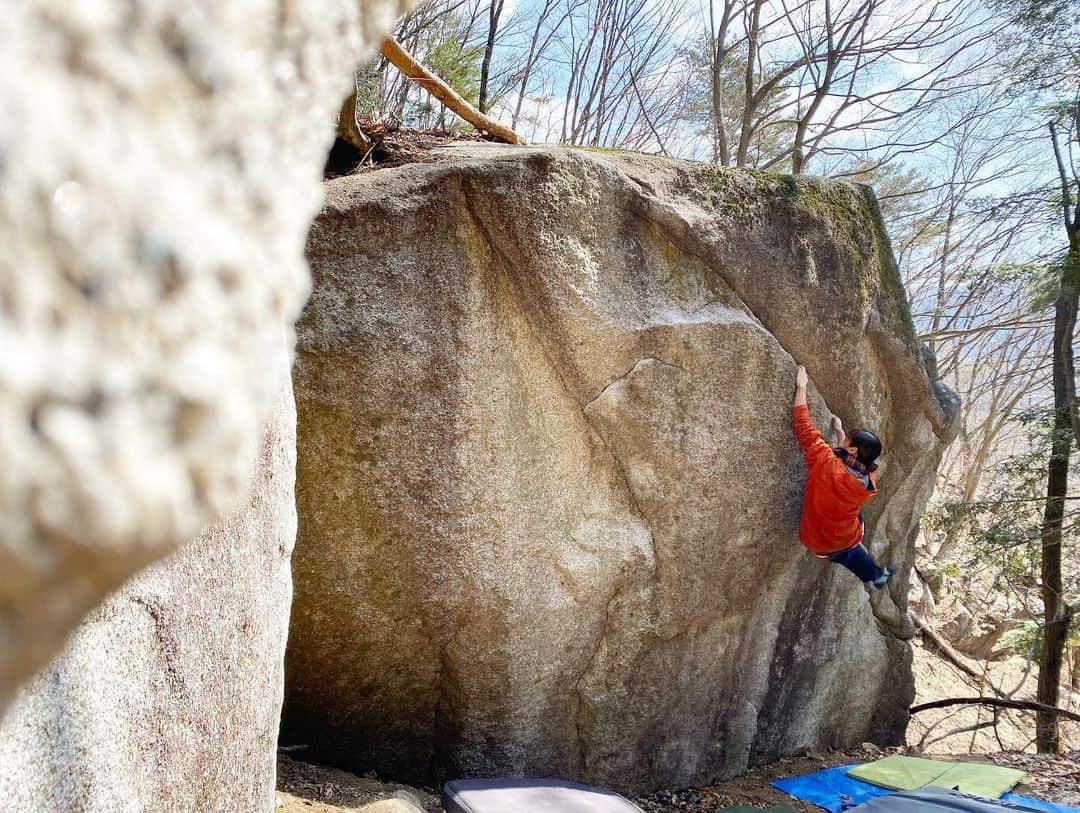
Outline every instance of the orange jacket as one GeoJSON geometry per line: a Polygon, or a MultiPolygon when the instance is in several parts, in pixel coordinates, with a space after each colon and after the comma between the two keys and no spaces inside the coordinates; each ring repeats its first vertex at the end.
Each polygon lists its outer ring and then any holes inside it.
{"type": "Polygon", "coordinates": [[[833,553],[851,547],[861,541],[862,529],[859,519],[859,512],[863,503],[876,494],[876,483],[870,473],[871,491],[855,476],[835,454],[812,423],[807,405],[793,407],[793,431],[804,456],[807,472],[799,534],[800,540],[809,550],[820,555],[833,553]]]}

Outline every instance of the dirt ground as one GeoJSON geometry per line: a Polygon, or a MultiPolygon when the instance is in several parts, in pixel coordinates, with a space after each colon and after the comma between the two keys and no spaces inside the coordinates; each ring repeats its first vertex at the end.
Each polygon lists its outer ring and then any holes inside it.
{"type": "Polygon", "coordinates": [[[438,160],[435,148],[458,142],[471,142],[489,140],[479,133],[447,130],[416,130],[405,128],[393,128],[382,125],[365,125],[365,131],[372,140],[372,147],[367,154],[362,154],[354,147],[338,139],[335,143],[324,168],[324,178],[331,178],[411,163],[422,163],[438,160]]]}
{"type": "MultiPolygon", "coordinates": [[[[764,807],[786,802],[796,811],[821,813],[818,807],[795,801],[767,784],[775,779],[809,773],[823,768],[880,758],[884,753],[875,750],[839,752],[790,758],[746,773],[725,782],[705,787],[664,791],[634,800],[646,813],[712,813],[719,808],[741,804],[764,807]]],[[[348,813],[379,799],[385,799],[402,790],[412,793],[429,813],[439,813],[443,810],[433,789],[418,789],[380,780],[372,775],[362,777],[334,769],[312,765],[282,755],[279,761],[278,813],[348,813]]],[[[1017,793],[1073,806],[1080,806],[1080,750],[1056,757],[1031,754],[1003,753],[981,756],[978,760],[1019,768],[1028,772],[1029,777],[1015,789],[1017,793]]]]}
{"type": "Polygon", "coordinates": [[[429,813],[441,813],[442,809],[437,796],[432,789],[425,790],[380,780],[373,774],[360,776],[333,768],[306,763],[279,752],[278,759],[278,772],[277,813],[339,813],[356,810],[369,803],[388,798],[402,791],[412,794],[429,813]]]}
{"type": "MultiPolygon", "coordinates": [[[[787,802],[794,810],[821,813],[821,809],[809,804],[798,802],[768,785],[771,780],[814,772],[823,768],[857,762],[873,761],[888,753],[903,753],[906,749],[890,749],[886,753],[862,751],[832,752],[818,756],[803,756],[787,759],[749,772],[722,783],[691,791],[702,798],[696,805],[690,805],[677,794],[662,793],[636,801],[648,813],[672,813],[677,810],[693,813],[712,813],[717,807],[746,804],[764,807],[787,802]]],[[[964,755],[964,759],[996,763],[1022,769],[1029,773],[1029,778],[1015,788],[1017,793],[1069,805],[1080,805],[1080,751],[1058,757],[1049,757],[1025,754],[996,754],[979,757],[964,755]]]]}
{"type": "MultiPolygon", "coordinates": [[[[988,753],[1003,751],[1024,751],[1034,753],[1034,717],[1032,713],[1000,709],[995,726],[995,714],[989,708],[976,706],[958,706],[951,708],[922,712],[912,717],[907,733],[907,744],[931,754],[988,753]]],[[[985,685],[980,686],[953,665],[935,655],[915,640],[913,668],[916,682],[916,704],[946,698],[993,694],[985,685]]],[[[1001,661],[990,662],[964,658],[962,662],[980,674],[984,673],[991,684],[1018,699],[1035,700],[1037,684],[1037,668],[1031,668],[1023,658],[1012,657],[1001,661]]],[[[1080,750],[1080,722],[1063,721],[1060,727],[1065,750],[1080,750]]],[[[1061,707],[1080,712],[1080,697],[1073,693],[1060,699],[1061,707]]]]}

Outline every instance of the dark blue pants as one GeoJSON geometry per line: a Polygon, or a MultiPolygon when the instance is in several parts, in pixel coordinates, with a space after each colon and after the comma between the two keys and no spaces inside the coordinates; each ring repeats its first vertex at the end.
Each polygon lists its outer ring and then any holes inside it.
{"type": "Polygon", "coordinates": [[[874,561],[865,547],[860,543],[848,549],[828,555],[828,560],[841,565],[853,572],[862,582],[874,581],[884,575],[884,571],[874,561]]]}

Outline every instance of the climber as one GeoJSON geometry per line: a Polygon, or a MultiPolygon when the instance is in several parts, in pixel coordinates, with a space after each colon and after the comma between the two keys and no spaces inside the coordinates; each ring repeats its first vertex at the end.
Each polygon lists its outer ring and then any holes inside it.
{"type": "Polygon", "coordinates": [[[839,445],[831,448],[812,424],[807,403],[807,375],[804,367],[799,366],[796,378],[796,392],[793,407],[793,431],[804,456],[807,472],[799,534],[801,543],[818,557],[844,566],[865,583],[869,581],[875,588],[884,588],[893,572],[891,568],[877,566],[863,543],[864,524],[860,509],[862,504],[878,492],[873,473],[876,468],[875,462],[881,451],[881,439],[865,428],[846,435],[839,417],[833,416],[831,425],[839,445]]]}

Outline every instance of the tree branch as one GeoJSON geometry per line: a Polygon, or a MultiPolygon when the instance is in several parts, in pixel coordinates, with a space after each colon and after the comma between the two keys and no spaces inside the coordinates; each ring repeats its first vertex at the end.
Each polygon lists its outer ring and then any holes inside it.
{"type": "Polygon", "coordinates": [[[936,648],[941,656],[952,665],[973,680],[978,684],[984,684],[1000,698],[1006,698],[1005,693],[986,678],[963,662],[958,654],[937,632],[930,628],[920,619],[916,618],[916,624],[921,635],[936,648]]]}
{"type": "Polygon", "coordinates": [[[919,704],[910,708],[909,713],[913,715],[923,711],[957,705],[983,705],[997,707],[1041,712],[1058,715],[1071,720],[1080,721],[1080,714],[1067,710],[1034,701],[1027,701],[985,697],[971,697],[969,698],[950,698],[919,704]]]}

